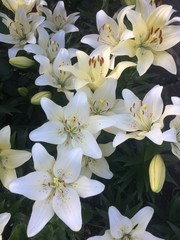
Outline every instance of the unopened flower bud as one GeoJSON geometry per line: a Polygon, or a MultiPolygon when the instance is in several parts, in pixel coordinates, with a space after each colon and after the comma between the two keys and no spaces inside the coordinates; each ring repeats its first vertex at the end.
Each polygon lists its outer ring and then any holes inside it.
{"type": "Polygon", "coordinates": [[[160,154],[156,154],[151,161],[149,168],[149,178],[150,182],[151,190],[156,193],[160,192],[163,186],[165,180],[165,176],[166,168],[163,160],[160,154]]]}
{"type": "Polygon", "coordinates": [[[28,94],[28,89],[25,87],[19,87],[17,90],[19,94],[23,97],[26,97],[28,94]]]}
{"type": "Polygon", "coordinates": [[[41,98],[46,97],[47,98],[51,98],[52,95],[51,92],[47,91],[41,91],[43,92],[39,92],[34,95],[31,99],[31,103],[34,105],[39,105],[41,100],[41,98]]]}
{"type": "Polygon", "coordinates": [[[31,67],[35,64],[35,61],[23,56],[16,56],[18,57],[14,57],[9,59],[9,63],[13,66],[18,68],[25,69],[31,67]]]}

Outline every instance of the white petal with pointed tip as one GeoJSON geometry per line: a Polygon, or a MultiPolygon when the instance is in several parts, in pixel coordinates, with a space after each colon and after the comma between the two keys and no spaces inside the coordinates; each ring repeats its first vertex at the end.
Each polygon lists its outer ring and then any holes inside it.
{"type": "Polygon", "coordinates": [[[45,200],[40,201],[36,201],[33,206],[32,212],[28,225],[27,229],[27,233],[28,237],[32,237],[34,236],[41,231],[44,227],[50,220],[54,215],[54,211],[52,207],[52,200],[45,199],[45,200]]]}
{"type": "Polygon", "coordinates": [[[82,225],[81,206],[79,197],[77,193],[74,189],[67,187],[63,189],[61,190],[63,191],[56,191],[55,195],[53,198],[53,207],[54,211],[57,215],[70,229],[74,231],[78,231],[80,230],[82,225]]]}

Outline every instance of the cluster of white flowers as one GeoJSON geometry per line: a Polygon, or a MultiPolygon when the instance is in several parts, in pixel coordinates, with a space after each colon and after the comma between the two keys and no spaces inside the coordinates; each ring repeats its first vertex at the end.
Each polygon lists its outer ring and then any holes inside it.
{"type": "MultiPolygon", "coordinates": [[[[33,55],[35,61],[39,63],[39,76],[35,81],[36,86],[49,86],[56,88],[58,92],[64,92],[69,104],[62,106],[45,97],[41,99],[40,104],[47,117],[47,121],[41,126],[31,132],[29,136],[32,141],[36,142],[32,149],[32,154],[35,171],[16,179],[15,168],[27,161],[32,156],[29,152],[10,149],[10,127],[6,126],[0,132],[0,178],[4,186],[14,193],[21,194],[35,201],[27,230],[28,238],[36,235],[55,214],[70,228],[74,231],[79,231],[82,225],[81,206],[80,199],[96,195],[102,192],[105,186],[101,182],[91,179],[92,173],[103,178],[110,179],[113,175],[105,158],[113,153],[118,145],[130,138],[141,140],[146,137],[156,144],[160,145],[165,141],[172,143],[172,152],[180,158],[179,131],[180,99],[173,96],[171,105],[164,106],[161,95],[163,87],[159,85],[154,86],[141,101],[130,89],[123,89],[122,94],[123,99],[116,99],[117,82],[125,69],[131,67],[138,71],[139,75],[143,75],[151,65],[161,66],[173,74],[177,72],[176,65],[173,58],[166,50],[178,43],[180,38],[180,26],[170,24],[176,21],[180,21],[179,17],[170,18],[174,11],[171,6],[167,5],[156,6],[148,1],[144,0],[136,0],[136,6],[128,6],[118,11],[112,19],[102,9],[96,15],[98,34],[85,35],[80,42],[90,45],[94,49],[91,54],[72,48],[67,49],[65,38],[68,33],[79,31],[74,24],[79,17],[79,12],[67,15],[63,1],[59,1],[52,12],[44,0],[33,0],[29,1],[17,0],[3,0],[3,4],[14,13],[14,19],[10,19],[6,14],[0,13],[3,22],[9,30],[9,34],[0,34],[0,42],[14,45],[8,50],[9,58],[15,58],[19,50],[23,50],[33,55]],[[100,143],[96,140],[103,130],[115,135],[114,140],[105,144],[100,143]],[[57,158],[52,157],[39,142],[44,142],[57,145],[57,158]],[[170,123],[170,129],[164,131],[164,118],[171,115],[178,116],[170,123]],[[135,62],[131,61],[123,61],[116,64],[116,57],[124,55],[136,58],[135,62]],[[132,26],[129,30],[125,23],[125,16],[132,26]],[[72,64],[72,58],[77,59],[75,64],[72,64]]],[[[154,211],[149,207],[142,209],[130,220],[120,214],[115,208],[109,208],[110,228],[103,237],[93,237],[89,239],[144,239],[155,240],[159,239],[145,231],[147,225],[154,211]]]]}

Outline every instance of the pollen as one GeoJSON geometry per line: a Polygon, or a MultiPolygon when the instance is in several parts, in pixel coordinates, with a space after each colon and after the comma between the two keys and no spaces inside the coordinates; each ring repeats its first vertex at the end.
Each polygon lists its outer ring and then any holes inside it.
{"type": "Polygon", "coordinates": [[[76,117],[74,116],[70,116],[69,120],[70,118],[70,122],[75,122],[76,121],[76,117]]]}
{"type": "Polygon", "coordinates": [[[103,104],[105,100],[104,99],[100,99],[99,102],[100,106],[101,105],[103,104]]]}
{"type": "Polygon", "coordinates": [[[53,183],[56,185],[60,184],[59,183],[59,179],[55,177],[53,179],[53,183]]]}
{"type": "Polygon", "coordinates": [[[143,104],[142,109],[144,112],[147,108],[147,105],[145,104],[143,104]]]}

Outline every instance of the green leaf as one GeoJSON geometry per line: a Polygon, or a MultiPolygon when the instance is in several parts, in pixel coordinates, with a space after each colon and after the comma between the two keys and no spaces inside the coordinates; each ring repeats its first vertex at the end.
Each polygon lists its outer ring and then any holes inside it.
{"type": "Polygon", "coordinates": [[[11,235],[8,240],[28,240],[29,238],[27,237],[26,230],[26,225],[22,223],[23,224],[19,224],[14,227],[12,231],[11,235]]]}

